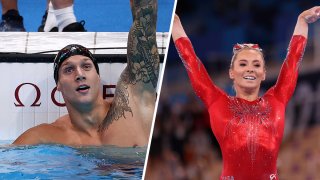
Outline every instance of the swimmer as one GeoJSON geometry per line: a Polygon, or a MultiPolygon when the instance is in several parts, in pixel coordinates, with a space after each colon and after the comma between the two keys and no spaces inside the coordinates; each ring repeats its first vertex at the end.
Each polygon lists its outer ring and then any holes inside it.
{"type": "Polygon", "coordinates": [[[100,86],[99,68],[96,61],[88,49],[79,45],[69,45],[59,51],[54,61],[54,76],[57,86],[57,90],[61,92],[67,107],[68,114],[59,118],[54,122],[50,124],[42,124],[27,130],[12,143],[16,145],[27,145],[47,143],[55,143],[73,146],[86,145],[113,145],[125,147],[146,146],[148,142],[155,105],[156,99],[156,90],[159,74],[159,57],[157,49],[156,36],[157,6],[157,0],[131,0],[131,8],[133,16],[133,23],[128,35],[127,58],[127,66],[123,71],[117,84],[113,101],[110,103],[103,99],[100,86]]]}

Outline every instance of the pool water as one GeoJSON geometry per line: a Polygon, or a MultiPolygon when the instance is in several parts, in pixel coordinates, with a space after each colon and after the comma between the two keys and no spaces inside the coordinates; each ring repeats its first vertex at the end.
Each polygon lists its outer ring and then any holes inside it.
{"type": "Polygon", "coordinates": [[[77,148],[61,145],[50,145],[20,146],[10,147],[7,145],[2,145],[0,148],[0,179],[141,179],[142,177],[144,163],[146,151],[146,147],[123,148],[112,146],[92,147],[94,146],[80,147],[75,147],[77,148]]]}

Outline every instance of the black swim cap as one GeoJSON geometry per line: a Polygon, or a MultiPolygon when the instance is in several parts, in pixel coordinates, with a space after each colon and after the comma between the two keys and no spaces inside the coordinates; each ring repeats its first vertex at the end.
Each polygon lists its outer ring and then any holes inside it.
{"type": "Polygon", "coordinates": [[[91,52],[86,48],[80,45],[76,44],[70,44],[60,50],[56,56],[54,60],[54,77],[56,84],[58,81],[58,72],[61,65],[63,61],[67,59],[72,56],[77,55],[82,55],[87,57],[91,59],[92,60],[98,74],[99,74],[99,68],[96,60],[93,56],[91,52]]]}

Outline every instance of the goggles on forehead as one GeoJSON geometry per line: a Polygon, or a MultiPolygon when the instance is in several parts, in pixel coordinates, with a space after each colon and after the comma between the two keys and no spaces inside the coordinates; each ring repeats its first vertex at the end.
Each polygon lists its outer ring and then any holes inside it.
{"type": "Polygon", "coordinates": [[[57,84],[58,78],[58,72],[61,65],[63,61],[64,61],[70,57],[76,55],[82,55],[87,57],[91,59],[92,60],[98,74],[99,74],[99,68],[96,60],[93,56],[91,52],[86,48],[80,45],[76,44],[70,44],[59,51],[54,60],[54,78],[57,84]]]}
{"type": "Polygon", "coordinates": [[[72,45],[69,45],[60,50],[58,54],[54,60],[54,66],[56,66],[60,64],[66,59],[73,55],[83,55],[88,57],[93,60],[95,60],[94,59],[90,51],[86,48],[80,45],[74,44],[70,44],[72,45]]]}
{"type": "Polygon", "coordinates": [[[245,43],[241,44],[238,43],[234,45],[233,49],[233,53],[234,53],[244,48],[254,49],[259,51],[261,52],[262,50],[259,46],[258,44],[245,43]]]}

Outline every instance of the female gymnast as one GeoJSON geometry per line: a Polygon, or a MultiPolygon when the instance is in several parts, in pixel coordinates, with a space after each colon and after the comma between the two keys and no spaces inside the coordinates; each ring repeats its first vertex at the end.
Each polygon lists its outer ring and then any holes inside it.
{"type": "Polygon", "coordinates": [[[203,102],[209,111],[211,128],[221,148],[223,159],[223,168],[220,180],[236,180],[240,179],[261,180],[267,179],[274,180],[278,179],[276,164],[279,149],[283,134],[285,115],[285,108],[294,91],[296,85],[299,65],[302,59],[307,41],[308,28],[308,24],[317,21],[320,17],[320,6],[317,6],[303,12],[299,15],[289,47],[286,58],[283,64],[278,78],[276,84],[272,87],[261,97],[258,96],[260,85],[266,76],[265,63],[262,51],[257,44],[236,44],[233,49],[233,54],[229,71],[229,75],[234,84],[234,88],[236,93],[234,97],[229,96],[215,85],[211,80],[205,68],[201,62],[197,57],[191,43],[186,34],[177,15],[175,17],[173,26],[172,35],[175,45],[189,76],[193,89],[203,102]]]}

